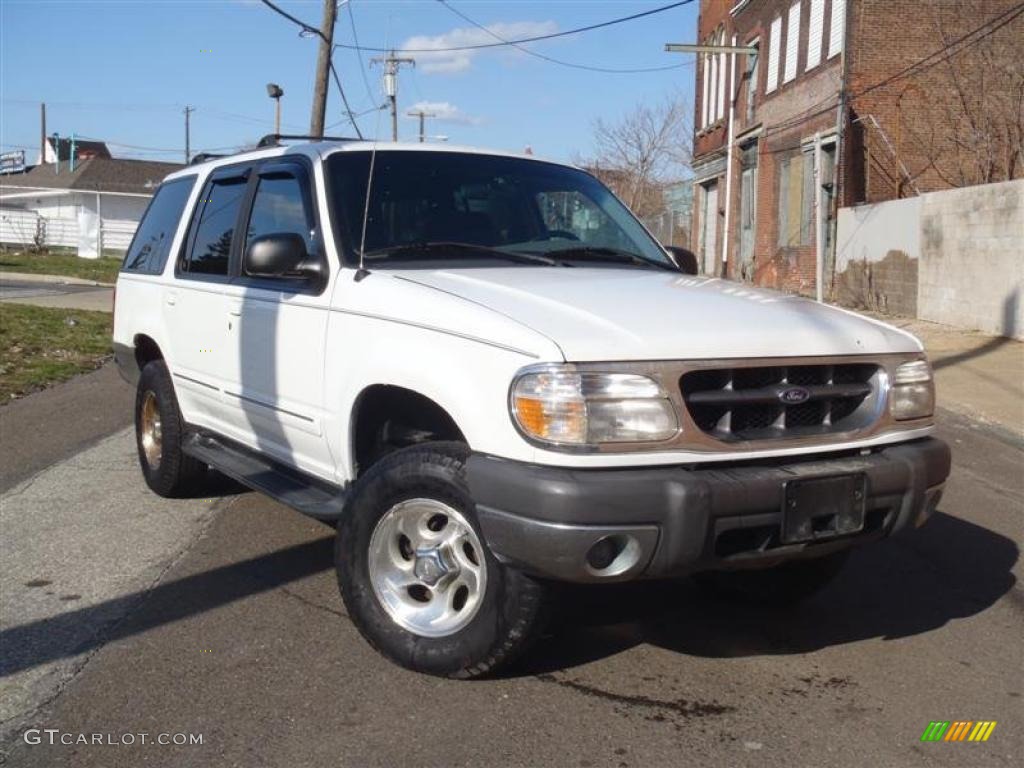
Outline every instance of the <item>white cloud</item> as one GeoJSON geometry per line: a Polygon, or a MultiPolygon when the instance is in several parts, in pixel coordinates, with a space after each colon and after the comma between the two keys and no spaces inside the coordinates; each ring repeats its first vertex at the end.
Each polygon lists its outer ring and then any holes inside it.
{"type": "MultiPolygon", "coordinates": [[[[464,113],[456,106],[447,101],[441,102],[420,101],[408,108],[407,112],[422,111],[434,115],[427,119],[457,124],[468,125],[477,125],[481,123],[481,119],[464,113]]],[[[418,119],[414,117],[409,119],[418,119]]]]}
{"type": "MultiPolygon", "coordinates": [[[[411,55],[417,59],[417,66],[427,73],[453,73],[467,70],[476,56],[480,53],[491,49],[481,49],[458,51],[445,51],[440,49],[477,45],[499,42],[486,31],[476,28],[456,28],[448,32],[435,36],[417,35],[404,40],[401,49],[431,49],[426,52],[418,52],[411,55]]],[[[519,22],[501,22],[487,25],[486,29],[503,39],[512,40],[554,33],[559,29],[555,21],[521,21],[519,22]]]]}

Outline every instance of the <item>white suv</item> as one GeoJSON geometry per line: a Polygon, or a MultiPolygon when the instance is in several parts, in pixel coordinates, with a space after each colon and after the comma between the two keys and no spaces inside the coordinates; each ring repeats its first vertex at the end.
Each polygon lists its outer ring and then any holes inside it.
{"type": "Polygon", "coordinates": [[[337,524],[337,577],[350,616],[370,643],[400,665],[454,678],[481,675],[516,657],[539,632],[551,581],[604,582],[695,574],[725,593],[786,601],[808,595],[836,573],[850,547],[922,524],[937,505],[950,463],[948,446],[933,437],[932,373],[917,339],[888,325],[803,299],[686,273],[601,183],[580,169],[528,157],[448,147],[329,141],[284,146],[271,136],[268,148],[195,164],[168,177],[155,194],[118,276],[114,339],[117,362],[137,388],[135,419],[140,463],[148,485],[159,495],[202,494],[204,473],[211,467],[306,514],[337,524]]]}

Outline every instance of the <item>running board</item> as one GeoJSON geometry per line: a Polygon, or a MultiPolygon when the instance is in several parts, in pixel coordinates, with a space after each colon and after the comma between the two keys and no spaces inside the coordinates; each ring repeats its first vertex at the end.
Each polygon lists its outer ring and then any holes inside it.
{"type": "Polygon", "coordinates": [[[344,489],[287,466],[228,440],[202,432],[191,432],[182,443],[183,452],[248,487],[264,494],[304,514],[322,521],[335,521],[341,516],[345,500],[344,489]]]}

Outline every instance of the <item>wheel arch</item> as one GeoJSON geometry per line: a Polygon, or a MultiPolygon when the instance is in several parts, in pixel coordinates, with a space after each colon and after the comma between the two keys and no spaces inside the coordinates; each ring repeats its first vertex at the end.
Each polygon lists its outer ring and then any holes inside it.
{"type": "Polygon", "coordinates": [[[387,454],[406,446],[438,440],[453,441],[468,444],[468,440],[449,410],[432,398],[413,389],[395,384],[374,383],[364,387],[354,400],[349,419],[349,449],[351,477],[356,478],[387,454]]]}

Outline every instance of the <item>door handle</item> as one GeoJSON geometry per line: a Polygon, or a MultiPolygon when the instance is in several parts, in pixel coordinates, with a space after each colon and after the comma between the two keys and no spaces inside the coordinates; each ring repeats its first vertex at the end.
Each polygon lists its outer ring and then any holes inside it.
{"type": "Polygon", "coordinates": [[[236,317],[241,317],[241,307],[230,307],[229,310],[229,315],[236,317]]]}
{"type": "Polygon", "coordinates": [[[166,295],[166,303],[171,306],[175,305],[177,301],[177,292],[168,292],[166,295]]]}

